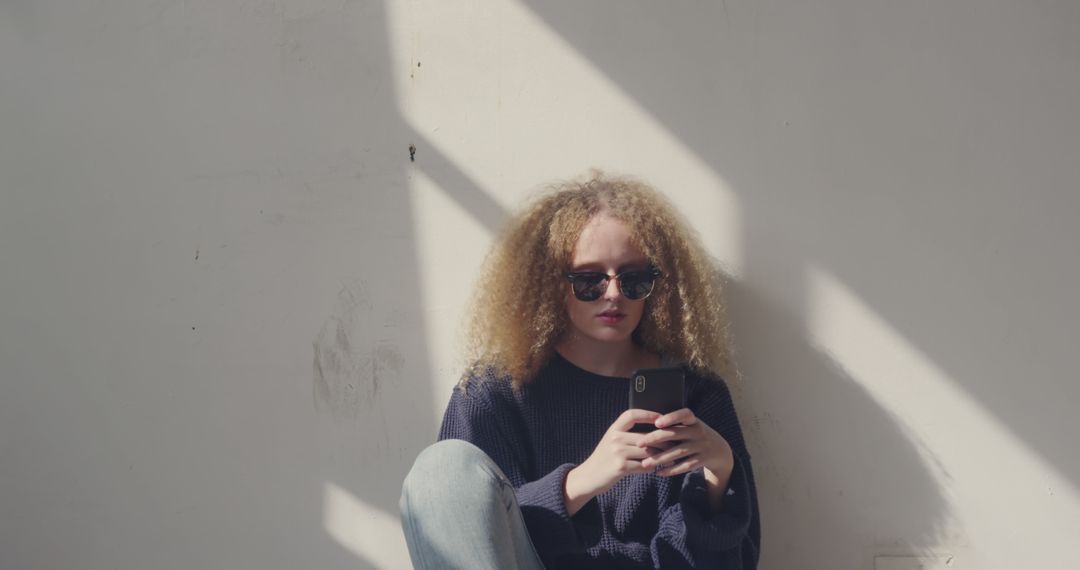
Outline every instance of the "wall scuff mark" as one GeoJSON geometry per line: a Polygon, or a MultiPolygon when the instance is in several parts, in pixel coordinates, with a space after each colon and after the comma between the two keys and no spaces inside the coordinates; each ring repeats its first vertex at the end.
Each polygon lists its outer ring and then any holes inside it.
{"type": "Polygon", "coordinates": [[[374,306],[363,282],[343,286],[339,293],[335,309],[323,326],[313,344],[313,389],[314,405],[319,413],[341,418],[355,418],[363,411],[372,409],[380,396],[380,385],[398,378],[404,365],[404,357],[396,344],[389,339],[375,336],[382,327],[377,324],[374,306]]]}

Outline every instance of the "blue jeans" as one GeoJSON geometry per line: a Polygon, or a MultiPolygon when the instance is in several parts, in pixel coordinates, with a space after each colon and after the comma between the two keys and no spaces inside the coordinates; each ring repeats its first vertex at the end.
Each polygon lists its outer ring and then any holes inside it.
{"type": "Polygon", "coordinates": [[[492,459],[476,446],[461,440],[444,440],[428,447],[420,453],[404,483],[400,503],[402,524],[412,563],[416,569],[454,569],[543,570],[543,566],[530,540],[512,485],[492,459]]]}

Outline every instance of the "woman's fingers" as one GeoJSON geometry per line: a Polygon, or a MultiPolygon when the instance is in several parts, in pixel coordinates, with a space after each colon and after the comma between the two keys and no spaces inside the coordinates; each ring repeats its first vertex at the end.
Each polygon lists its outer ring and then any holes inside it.
{"type": "Polygon", "coordinates": [[[654,424],[662,415],[653,411],[638,409],[628,409],[621,414],[615,421],[610,428],[618,431],[625,432],[632,428],[635,424],[641,423],[646,424],[654,424]]]}
{"type": "Polygon", "coordinates": [[[620,447],[616,455],[622,470],[624,474],[633,473],[645,473],[653,470],[656,465],[650,465],[646,466],[644,462],[648,460],[650,455],[648,449],[640,448],[635,445],[625,445],[620,447]]]}
{"type": "Polygon", "coordinates": [[[673,430],[656,430],[645,435],[642,439],[637,442],[637,445],[641,447],[660,447],[665,446],[670,447],[675,444],[678,440],[686,438],[680,437],[679,433],[673,430]]]}
{"type": "Polygon", "coordinates": [[[644,447],[649,453],[649,455],[657,455],[677,445],[678,441],[661,441],[663,442],[658,442],[652,445],[649,445],[644,447]]]}
{"type": "Polygon", "coordinates": [[[675,425],[664,429],[659,429],[644,435],[637,444],[643,447],[657,447],[664,443],[670,446],[670,442],[689,439],[694,439],[697,432],[696,427],[691,427],[675,425]]]}
{"type": "Polygon", "coordinates": [[[697,418],[689,408],[683,408],[676,411],[661,416],[654,421],[657,428],[666,428],[674,425],[681,424],[687,426],[697,423],[697,418]]]}
{"type": "Polygon", "coordinates": [[[656,465],[665,465],[672,463],[689,456],[698,454],[700,450],[698,446],[694,445],[690,442],[682,442],[674,447],[666,451],[656,455],[652,455],[643,461],[643,466],[652,467],[656,465]]]}
{"type": "Polygon", "coordinates": [[[629,459],[642,460],[649,458],[651,454],[647,448],[642,448],[635,445],[627,445],[623,447],[624,457],[629,459]]]}
{"type": "Polygon", "coordinates": [[[667,466],[656,472],[657,475],[667,477],[679,475],[687,473],[696,469],[702,465],[700,455],[696,454],[685,458],[673,465],[667,466]]]}

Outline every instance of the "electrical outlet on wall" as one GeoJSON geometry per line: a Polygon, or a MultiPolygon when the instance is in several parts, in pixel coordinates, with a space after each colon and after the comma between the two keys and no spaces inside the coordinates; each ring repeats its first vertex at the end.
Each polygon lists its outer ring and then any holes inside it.
{"type": "Polygon", "coordinates": [[[938,556],[876,556],[874,559],[874,570],[954,570],[959,567],[955,564],[954,556],[944,555],[938,556]]]}

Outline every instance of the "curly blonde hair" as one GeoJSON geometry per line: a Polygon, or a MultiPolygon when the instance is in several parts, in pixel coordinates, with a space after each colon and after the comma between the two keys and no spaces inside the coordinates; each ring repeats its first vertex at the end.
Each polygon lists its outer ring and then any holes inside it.
{"type": "Polygon", "coordinates": [[[609,177],[595,171],[588,180],[565,182],[550,187],[503,227],[479,274],[470,307],[466,333],[467,366],[461,384],[489,369],[509,376],[517,386],[530,381],[553,354],[555,344],[569,326],[565,302],[569,286],[565,278],[578,237],[588,221],[602,213],[623,222],[630,229],[632,241],[662,273],[646,303],[643,317],[632,339],[648,351],[665,354],[706,375],[724,376],[731,371],[728,331],[721,288],[721,274],[690,227],[667,200],[644,182],[624,177],[609,177]]]}

